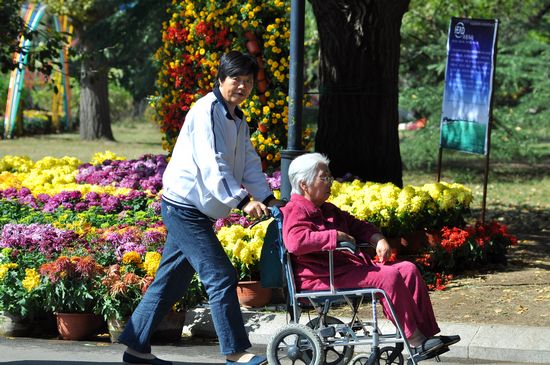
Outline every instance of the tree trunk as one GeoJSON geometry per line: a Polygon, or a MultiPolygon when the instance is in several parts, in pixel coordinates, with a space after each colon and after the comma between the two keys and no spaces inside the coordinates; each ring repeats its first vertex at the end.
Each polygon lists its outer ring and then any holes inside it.
{"type": "Polygon", "coordinates": [[[331,160],[331,169],[335,177],[350,173],[368,181],[391,182],[402,187],[402,165],[399,146],[398,123],[398,76],[400,52],[400,30],[402,18],[408,7],[409,0],[311,0],[313,10],[317,20],[320,39],[320,102],[316,150],[327,155],[331,160]]]}
{"type": "Polygon", "coordinates": [[[138,99],[134,98],[133,100],[132,115],[131,113],[132,118],[136,118],[142,116],[144,113],[147,107],[147,99],[145,98],[140,98],[138,99]]]}
{"type": "Polygon", "coordinates": [[[93,51],[94,47],[85,43],[87,38],[83,37],[80,41],[83,49],[83,57],[81,65],[80,92],[80,136],[82,140],[94,140],[101,139],[114,140],[113,134],[111,128],[111,124],[108,95],[108,68],[103,60],[103,56],[101,52],[93,51]]]}

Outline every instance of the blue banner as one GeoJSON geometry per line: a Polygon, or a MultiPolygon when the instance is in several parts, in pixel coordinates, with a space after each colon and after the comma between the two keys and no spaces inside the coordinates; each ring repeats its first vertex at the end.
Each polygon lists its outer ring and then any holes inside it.
{"type": "Polygon", "coordinates": [[[491,107],[495,55],[498,26],[498,19],[477,19],[457,18],[453,17],[450,23],[447,48],[447,60],[441,122],[440,147],[445,148],[486,155],[488,151],[488,138],[491,107]]]}

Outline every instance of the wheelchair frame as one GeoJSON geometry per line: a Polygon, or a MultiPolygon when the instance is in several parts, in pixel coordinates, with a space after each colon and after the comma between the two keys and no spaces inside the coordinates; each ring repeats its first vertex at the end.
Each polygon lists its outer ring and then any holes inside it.
{"type": "MultiPolygon", "coordinates": [[[[371,351],[370,355],[360,354],[353,359],[353,365],[362,365],[381,364],[380,360],[386,360],[385,364],[403,364],[402,350],[406,349],[408,365],[416,365],[417,361],[405,336],[402,326],[395,313],[394,308],[385,291],[377,288],[363,288],[344,290],[337,290],[334,285],[334,251],[345,250],[356,252],[357,246],[349,242],[341,242],[335,250],[328,251],[328,259],[330,282],[330,290],[297,292],[290,254],[284,245],[281,232],[283,216],[278,208],[271,208],[279,231],[278,250],[283,272],[283,289],[286,289],[287,299],[287,309],[291,317],[289,323],[275,333],[268,344],[267,353],[269,363],[279,365],[281,359],[287,359],[294,365],[298,360],[307,365],[345,365],[351,361],[355,345],[370,345],[371,351]],[[377,296],[383,296],[395,321],[395,333],[383,334],[378,325],[377,296]],[[343,302],[352,309],[352,319],[347,323],[327,315],[333,304],[343,302]],[[306,325],[299,323],[304,301],[308,302],[319,315],[306,325]],[[366,298],[370,299],[372,310],[372,322],[363,322],[358,315],[358,310],[366,298]],[[337,360],[325,363],[326,356],[329,352],[338,354],[337,360]],[[387,344],[394,344],[394,346],[379,347],[387,344]],[[335,348],[342,348],[341,355],[335,348]]],[[[370,245],[359,245],[359,247],[366,247],[370,245]]]]}

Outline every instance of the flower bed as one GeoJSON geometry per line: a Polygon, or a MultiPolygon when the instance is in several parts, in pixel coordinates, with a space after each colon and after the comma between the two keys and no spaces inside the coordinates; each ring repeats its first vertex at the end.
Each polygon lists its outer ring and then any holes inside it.
{"type": "MultiPolygon", "coordinates": [[[[21,156],[4,156],[0,161],[0,310],[23,316],[60,310],[91,311],[107,317],[123,318],[131,312],[154,277],[162,252],[166,231],[160,217],[159,193],[162,188],[161,177],[166,165],[166,157],[147,155],[128,161],[109,152],[96,154],[88,164],[71,157],[57,158],[47,157],[36,162],[21,156]],[[89,275],[75,287],[75,273],[89,275]],[[65,299],[74,297],[80,300],[73,303],[65,299]]],[[[442,289],[449,275],[495,261],[503,262],[508,245],[515,244],[515,238],[506,231],[506,227],[495,222],[484,225],[466,225],[465,221],[472,199],[470,190],[459,184],[438,183],[398,188],[391,184],[375,184],[357,181],[335,181],[332,190],[332,202],[362,219],[367,219],[379,226],[387,236],[396,237],[419,231],[432,232],[432,243],[416,253],[415,259],[432,289],[442,289]]],[[[239,272],[240,279],[258,279],[260,252],[268,221],[255,225],[240,211],[235,211],[228,217],[217,221],[214,227],[227,253],[239,272]]],[[[195,278],[188,293],[177,306],[182,309],[194,306],[205,298],[200,282],[195,278]]],[[[277,197],[280,184],[280,172],[265,177],[277,197]]]]}

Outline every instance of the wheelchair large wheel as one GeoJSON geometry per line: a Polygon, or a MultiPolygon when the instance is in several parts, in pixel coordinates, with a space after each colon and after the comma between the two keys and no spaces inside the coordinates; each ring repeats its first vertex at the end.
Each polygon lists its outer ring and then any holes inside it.
{"type": "MultiPolygon", "coordinates": [[[[324,364],[329,365],[344,365],[348,364],[351,360],[354,354],[354,345],[336,346],[326,346],[325,340],[323,342],[325,346],[324,352],[325,356],[325,360],[324,364]]],[[[326,318],[326,324],[330,326],[331,325],[335,325],[344,324],[344,322],[334,317],[328,316],[326,318]]],[[[305,325],[315,330],[319,329],[319,318],[315,318],[309,322],[305,325]]],[[[341,338],[340,334],[336,333],[335,336],[336,339],[341,338]]]]}
{"type": "Polygon", "coordinates": [[[310,328],[300,324],[291,323],[280,329],[273,336],[267,347],[267,356],[269,365],[320,365],[324,363],[324,353],[321,341],[315,332],[310,328]]]}

